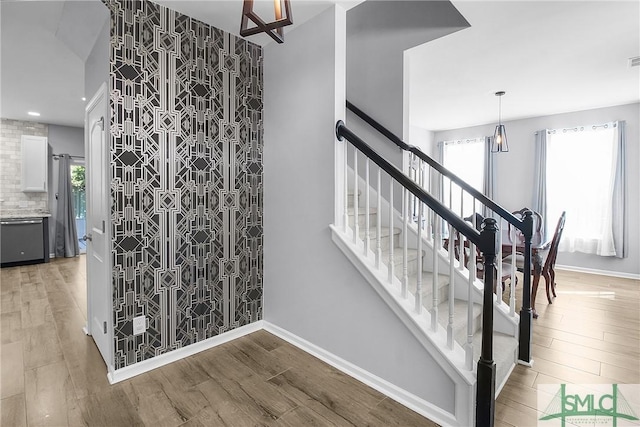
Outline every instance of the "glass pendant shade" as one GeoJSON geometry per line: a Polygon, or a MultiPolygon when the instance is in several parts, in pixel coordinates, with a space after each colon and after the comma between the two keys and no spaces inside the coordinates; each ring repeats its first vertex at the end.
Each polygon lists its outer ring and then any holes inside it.
{"type": "Polygon", "coordinates": [[[509,152],[508,147],[506,131],[504,124],[498,124],[495,129],[494,136],[492,143],[492,147],[491,152],[509,152]]]}

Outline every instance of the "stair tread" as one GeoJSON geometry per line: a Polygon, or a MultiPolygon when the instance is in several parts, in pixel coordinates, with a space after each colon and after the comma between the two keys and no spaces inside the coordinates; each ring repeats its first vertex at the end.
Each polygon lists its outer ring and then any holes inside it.
{"type": "MultiPolygon", "coordinates": [[[[431,297],[433,288],[432,284],[433,282],[433,272],[422,272],[422,292],[423,298],[428,296],[431,297]]],[[[408,275],[409,291],[411,293],[415,293],[416,288],[417,284],[417,273],[408,275]]],[[[449,277],[445,275],[438,275],[438,289],[441,289],[449,284],[449,277]]]]}
{"type": "MultiPolygon", "coordinates": [[[[394,254],[393,252],[394,260],[394,265],[402,264],[404,256],[402,248],[394,247],[394,254]]],[[[416,260],[418,251],[415,249],[407,248],[407,258],[408,262],[416,260]]],[[[389,257],[389,250],[387,249],[382,251],[382,258],[384,263],[387,264],[389,257]]],[[[423,253],[424,255],[424,250],[423,253]]]]}
{"type": "MultiPolygon", "coordinates": [[[[362,207],[358,207],[358,214],[363,216],[366,212],[366,208],[362,207]]],[[[349,207],[347,211],[349,216],[353,216],[355,212],[355,210],[353,207],[349,207]]],[[[372,207],[369,210],[370,215],[375,214],[376,214],[378,208],[372,207]]]]}
{"type": "MultiPolygon", "coordinates": [[[[369,228],[369,236],[372,241],[377,237],[377,228],[374,226],[369,228]]],[[[382,226],[380,227],[381,235],[380,233],[381,238],[384,237],[388,237],[390,233],[388,232],[390,231],[389,227],[382,226]]],[[[359,227],[359,234],[360,238],[365,238],[365,227],[359,227]]],[[[393,235],[398,235],[401,233],[401,229],[393,227],[393,235]]]]}
{"type": "MultiPolygon", "coordinates": [[[[493,338],[493,358],[496,365],[496,387],[502,383],[508,374],[512,365],[514,364],[514,356],[518,346],[518,341],[516,337],[502,333],[494,331],[493,338]]],[[[473,337],[474,361],[479,360],[481,352],[482,334],[482,329],[479,329],[473,337]]]]}
{"type": "MultiPolygon", "coordinates": [[[[454,316],[453,323],[454,331],[459,331],[461,327],[466,328],[467,322],[467,301],[458,299],[454,299],[454,316]]],[[[438,316],[440,324],[447,325],[448,321],[448,300],[439,303],[438,308],[438,316]]],[[[474,319],[482,314],[482,305],[475,303],[473,305],[473,313],[474,319]]]]}

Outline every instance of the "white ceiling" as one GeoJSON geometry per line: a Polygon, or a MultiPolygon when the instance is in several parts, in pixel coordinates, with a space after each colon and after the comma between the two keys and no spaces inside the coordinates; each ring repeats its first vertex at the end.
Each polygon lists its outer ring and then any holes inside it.
{"type": "MultiPolygon", "coordinates": [[[[412,123],[433,130],[447,129],[494,122],[497,117],[497,102],[494,92],[504,89],[503,114],[504,119],[528,117],[640,101],[640,67],[629,69],[627,62],[629,57],[640,55],[640,4],[637,0],[620,2],[606,1],[454,1],[454,5],[473,26],[410,51],[411,89],[410,108],[412,123]]],[[[1,1],[0,6],[1,24],[0,117],[76,126],[83,126],[84,60],[96,39],[103,22],[101,1],[1,1]],[[35,110],[43,114],[38,118],[29,117],[26,112],[35,110]]],[[[161,0],[160,3],[234,34],[239,32],[242,0],[173,1],[161,0]]],[[[292,13],[295,25],[285,28],[285,44],[289,31],[337,2],[351,8],[362,0],[292,0],[292,13]]],[[[254,35],[248,39],[262,45],[272,41],[267,35],[254,35]]]]}
{"type": "Polygon", "coordinates": [[[470,23],[470,27],[409,51],[410,71],[410,119],[412,124],[434,131],[452,129],[496,122],[498,118],[498,98],[493,94],[501,90],[506,91],[502,101],[502,120],[516,119],[630,103],[640,101],[640,67],[629,68],[628,58],[640,55],[640,1],[456,1],[452,3],[470,23]]]}
{"type": "Polygon", "coordinates": [[[83,127],[84,97],[84,62],[94,44],[102,25],[107,21],[108,15],[102,4],[98,0],[90,1],[1,1],[0,6],[1,23],[0,90],[0,117],[72,126],[83,127]],[[41,113],[40,118],[26,115],[29,110],[41,113]]]}

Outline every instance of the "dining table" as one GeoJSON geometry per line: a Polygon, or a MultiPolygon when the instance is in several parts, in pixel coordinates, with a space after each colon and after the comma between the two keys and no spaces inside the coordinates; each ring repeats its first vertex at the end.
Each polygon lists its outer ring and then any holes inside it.
{"type": "MultiPolygon", "coordinates": [[[[531,306],[534,318],[539,317],[535,308],[535,301],[543,265],[543,259],[542,252],[549,249],[551,242],[551,238],[547,238],[542,231],[534,231],[531,242],[532,275],[531,288],[531,306]]],[[[506,231],[502,233],[501,252],[503,260],[513,254],[515,239],[515,253],[523,256],[525,248],[525,241],[524,236],[518,229],[513,232],[506,231]]]]}

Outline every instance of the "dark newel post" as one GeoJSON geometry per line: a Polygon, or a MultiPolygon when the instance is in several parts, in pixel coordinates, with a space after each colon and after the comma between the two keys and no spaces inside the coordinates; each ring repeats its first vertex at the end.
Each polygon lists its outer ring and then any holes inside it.
{"type": "Polygon", "coordinates": [[[520,313],[519,336],[519,360],[527,365],[531,364],[532,327],[533,313],[531,307],[531,243],[533,231],[533,218],[531,210],[525,210],[523,219],[524,227],[523,233],[525,240],[524,263],[524,283],[522,289],[523,294],[522,303],[522,307],[520,313]]]}
{"type": "Polygon", "coordinates": [[[494,218],[486,218],[481,232],[482,250],[484,257],[484,283],[482,329],[482,342],[481,355],[477,367],[476,425],[484,427],[492,427],[494,423],[496,366],[492,358],[493,348],[493,322],[495,275],[488,272],[495,272],[495,260],[498,249],[498,229],[494,218]]]}

